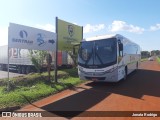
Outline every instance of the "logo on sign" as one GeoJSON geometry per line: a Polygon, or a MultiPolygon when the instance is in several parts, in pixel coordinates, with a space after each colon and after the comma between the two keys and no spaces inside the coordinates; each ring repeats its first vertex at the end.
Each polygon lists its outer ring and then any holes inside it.
{"type": "Polygon", "coordinates": [[[19,32],[19,36],[21,36],[17,38],[16,36],[16,38],[12,38],[12,42],[16,43],[25,44],[29,44],[29,45],[33,44],[33,41],[32,40],[28,40],[27,37],[28,37],[28,33],[24,30],[22,30],[19,32]]]}
{"type": "Polygon", "coordinates": [[[72,25],[68,25],[68,32],[70,37],[72,37],[74,34],[74,27],[72,25]]]}
{"type": "Polygon", "coordinates": [[[38,46],[46,45],[44,44],[46,43],[44,39],[45,39],[45,35],[41,33],[39,33],[37,34],[37,38],[38,46]]]}
{"type": "Polygon", "coordinates": [[[19,33],[20,37],[23,38],[27,38],[28,34],[25,30],[21,30],[19,33]]]}
{"type": "Polygon", "coordinates": [[[49,42],[48,43],[54,44],[56,42],[52,39],[47,41],[49,42]]]}

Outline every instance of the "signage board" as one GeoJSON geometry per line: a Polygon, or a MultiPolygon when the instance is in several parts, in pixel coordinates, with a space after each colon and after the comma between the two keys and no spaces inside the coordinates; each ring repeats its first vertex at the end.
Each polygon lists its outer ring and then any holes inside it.
{"type": "Polygon", "coordinates": [[[35,28],[22,25],[11,23],[10,23],[9,27],[8,40],[8,44],[9,48],[16,48],[27,49],[40,50],[55,51],[56,49],[56,33],[51,32],[35,28]]]}
{"type": "Polygon", "coordinates": [[[83,37],[83,27],[67,22],[62,20],[58,19],[57,23],[58,25],[57,24],[58,29],[57,27],[58,31],[57,29],[58,41],[58,50],[62,50],[69,51],[73,49],[73,45],[78,44],[79,44],[83,37]]]}

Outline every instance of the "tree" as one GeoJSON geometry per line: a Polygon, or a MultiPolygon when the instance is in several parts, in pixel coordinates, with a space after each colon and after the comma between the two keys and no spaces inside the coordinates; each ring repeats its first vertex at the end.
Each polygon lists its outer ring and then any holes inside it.
{"type": "Polygon", "coordinates": [[[148,51],[141,51],[141,56],[142,58],[146,58],[150,57],[150,52],[148,51]]]}
{"type": "Polygon", "coordinates": [[[51,73],[51,69],[52,57],[48,52],[46,56],[47,65],[48,77],[48,81],[52,82],[51,81],[50,76],[51,76],[50,71],[51,73]]]}
{"type": "Polygon", "coordinates": [[[78,55],[79,45],[81,44],[75,44],[77,45],[73,45],[73,50],[68,52],[68,53],[71,57],[74,63],[74,67],[78,66],[77,65],[77,60],[78,62],[77,58],[78,60],[78,55]]]}
{"type": "Polygon", "coordinates": [[[160,51],[158,50],[152,50],[151,52],[151,56],[155,56],[153,55],[159,56],[160,55],[160,51]]]}
{"type": "Polygon", "coordinates": [[[75,54],[74,55],[72,51],[69,51],[68,53],[73,61],[74,66],[73,64],[74,67],[77,66],[77,56],[75,54]]]}
{"type": "Polygon", "coordinates": [[[29,50],[30,55],[32,63],[32,65],[33,63],[38,73],[39,71],[39,74],[42,68],[43,63],[47,54],[47,51],[33,50],[29,50]]]}

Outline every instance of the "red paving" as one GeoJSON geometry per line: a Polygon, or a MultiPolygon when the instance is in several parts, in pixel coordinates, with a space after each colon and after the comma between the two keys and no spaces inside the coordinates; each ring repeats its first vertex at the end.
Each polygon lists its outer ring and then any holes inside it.
{"type": "MultiPolygon", "coordinates": [[[[118,82],[119,83],[100,83],[88,82],[77,87],[72,89],[66,90],[57,94],[36,102],[31,105],[27,105],[23,107],[20,111],[160,111],[160,65],[155,61],[145,61],[147,62],[142,62],[140,67],[138,71],[134,72],[128,76],[127,80],[118,82]]],[[[95,112],[93,112],[93,116],[91,117],[78,117],[76,116],[81,115],[82,112],[76,114],[72,117],[64,117],[60,115],[61,117],[43,118],[41,119],[70,119],[79,120],[84,119],[88,120],[92,119],[96,120],[97,119],[105,120],[103,119],[114,120],[134,120],[132,119],[141,120],[151,120],[156,119],[156,120],[160,119],[160,116],[156,118],[146,117],[94,117],[95,112]]],[[[53,113],[58,116],[59,116],[59,114],[53,113]]],[[[18,120],[17,117],[16,120],[18,120]]]]}

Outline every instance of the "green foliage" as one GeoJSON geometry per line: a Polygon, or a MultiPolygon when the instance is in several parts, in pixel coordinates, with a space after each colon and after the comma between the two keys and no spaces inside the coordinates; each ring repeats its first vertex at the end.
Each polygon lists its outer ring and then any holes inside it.
{"type": "Polygon", "coordinates": [[[143,58],[142,60],[141,58],[141,62],[142,62],[149,60],[147,58],[143,58]]]}
{"type": "Polygon", "coordinates": [[[65,69],[61,71],[63,71],[67,73],[69,73],[67,74],[71,77],[78,78],[78,72],[77,68],[73,68],[71,69],[65,69]]]}
{"type": "Polygon", "coordinates": [[[79,55],[72,53],[74,52],[69,51],[68,53],[72,59],[74,63],[75,68],[77,65],[77,56],[79,55]]]}
{"type": "Polygon", "coordinates": [[[150,57],[150,52],[148,51],[141,51],[141,58],[144,59],[142,58],[146,58],[150,57]]]}
{"type": "Polygon", "coordinates": [[[157,60],[160,65],[160,57],[157,57],[157,60]]]}
{"type": "Polygon", "coordinates": [[[40,71],[44,62],[45,58],[47,54],[47,51],[31,50],[29,50],[29,55],[30,53],[31,60],[35,67],[38,73],[39,72],[40,74],[40,71]]]}
{"type": "Polygon", "coordinates": [[[151,52],[151,56],[155,56],[153,55],[159,56],[160,54],[160,50],[152,50],[151,52]]]}
{"type": "MultiPolygon", "coordinates": [[[[25,104],[31,103],[35,101],[43,98],[50,95],[54,94],[63,90],[74,86],[83,82],[85,82],[80,80],[79,79],[77,76],[77,69],[65,69],[67,70],[59,71],[58,72],[58,83],[52,82],[46,82],[47,76],[47,72],[41,74],[39,73],[31,74],[24,76],[22,76],[11,79],[13,84],[14,85],[16,85],[16,87],[14,86],[13,88],[10,92],[6,92],[5,89],[6,89],[5,86],[0,86],[0,108],[4,108],[14,106],[21,106],[25,104]]],[[[53,71],[51,74],[53,75],[53,71]]]]}
{"type": "Polygon", "coordinates": [[[73,45],[73,50],[68,52],[68,53],[71,57],[74,63],[75,68],[76,67],[78,63],[78,55],[79,45],[81,44],[75,44],[77,45],[73,45]]]}
{"type": "MultiPolygon", "coordinates": [[[[12,83],[12,85],[21,86],[31,86],[40,82],[42,82],[47,83],[48,81],[47,82],[48,78],[48,73],[46,72],[42,73],[41,74],[39,73],[29,74],[24,76],[20,76],[12,78],[10,78],[10,83],[12,83]]],[[[58,76],[57,74],[58,79],[65,79],[69,77],[70,76],[69,73],[71,72],[62,71],[58,71],[58,76]]],[[[0,85],[1,86],[7,86],[8,84],[8,80],[6,79],[0,79],[0,83],[3,83],[1,84],[0,85]]],[[[51,74],[51,80],[54,81],[54,71],[52,71],[51,74]]],[[[71,71],[76,73],[76,71],[74,70],[69,70],[67,71],[71,71]]]]}

